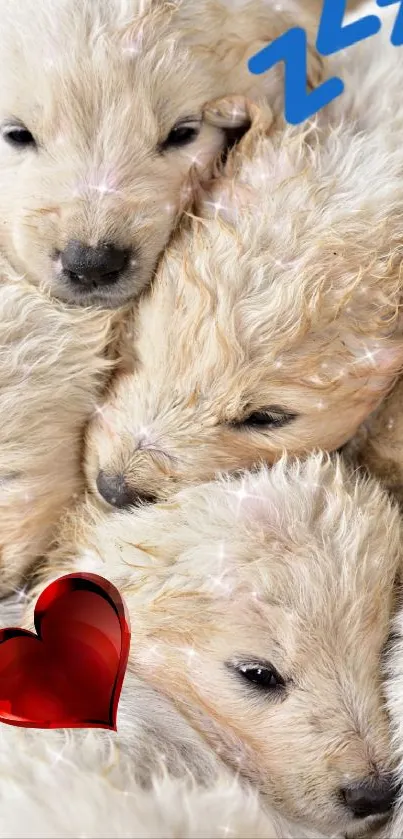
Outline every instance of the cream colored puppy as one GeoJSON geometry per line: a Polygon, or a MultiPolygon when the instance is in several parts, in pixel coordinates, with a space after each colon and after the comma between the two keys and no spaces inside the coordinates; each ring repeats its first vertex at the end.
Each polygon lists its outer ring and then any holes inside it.
{"type": "MultiPolygon", "coordinates": [[[[131,620],[132,636],[129,669],[172,701],[221,758],[250,782],[286,817],[322,832],[366,830],[388,814],[393,797],[388,727],[381,690],[381,654],[388,636],[401,543],[400,516],[375,482],[359,480],[325,457],[313,456],[304,463],[280,461],[273,469],[188,489],[168,503],[135,511],[102,513],[91,506],[74,511],[59,539],[60,546],[43,572],[45,580],[75,570],[100,573],[117,584],[126,602],[131,620]]],[[[131,699],[128,693],[122,707],[130,715],[131,699]]]]}
{"type": "MultiPolygon", "coordinates": [[[[247,71],[244,37],[254,43],[253,23],[245,27],[245,15],[256,2],[236,11],[222,2],[206,3],[206,21],[218,18],[226,26],[218,56],[197,45],[187,4],[187,38],[195,43],[187,46],[179,35],[186,23],[169,3],[110,0],[82,4],[81,0],[32,0],[16,5],[0,0],[0,255],[0,538],[1,592],[17,584],[30,563],[48,548],[60,513],[80,486],[81,432],[97,406],[106,373],[105,352],[115,337],[115,322],[106,311],[79,313],[70,305],[95,303],[114,308],[147,284],[193,182],[203,175],[224,144],[224,128],[245,120],[245,111],[231,97],[206,113],[205,103],[214,95],[225,93],[232,85],[231,66],[237,64],[240,89],[257,81],[247,71]],[[52,304],[49,295],[61,298],[69,305],[52,304]]],[[[270,39],[292,18],[259,4],[259,35],[270,39]]],[[[273,101],[281,94],[282,82],[276,73],[262,86],[273,101]]]]}
{"type": "MultiPolygon", "coordinates": [[[[203,116],[204,105],[212,99],[230,94],[267,95],[275,108],[282,111],[282,74],[278,69],[262,77],[252,76],[247,67],[247,58],[295,22],[302,22],[313,36],[314,21],[289,0],[281,10],[261,0],[246,0],[232,5],[223,0],[184,0],[179,5],[161,0],[98,0],[92,4],[76,0],[28,0],[18,5],[1,0],[0,88],[0,248],[17,271],[56,296],[73,303],[115,306],[136,295],[149,281],[189,194],[188,175],[194,169],[200,178],[207,175],[212,160],[225,146],[224,127],[235,128],[240,117],[233,109],[219,126],[208,124],[203,116]]],[[[313,86],[322,74],[322,62],[310,48],[309,81],[313,86]]]]}
{"type": "MultiPolygon", "coordinates": [[[[131,673],[126,673],[119,707],[117,732],[68,730],[56,731],[26,730],[5,725],[0,725],[0,772],[2,779],[0,790],[0,830],[2,835],[16,839],[30,839],[84,836],[93,839],[108,837],[143,839],[223,839],[227,836],[258,839],[324,839],[321,835],[283,818],[265,803],[251,787],[228,770],[205,741],[171,702],[131,673]]],[[[13,597],[0,603],[0,626],[20,626],[24,599],[13,597]]]]}
{"type": "Polygon", "coordinates": [[[301,455],[317,447],[333,450],[345,443],[386,394],[403,362],[403,332],[400,314],[403,189],[403,109],[398,106],[403,75],[400,49],[390,47],[389,38],[395,7],[384,10],[383,31],[374,39],[365,41],[335,60],[334,69],[341,72],[346,83],[346,94],[318,117],[315,123],[274,132],[270,127],[270,115],[254,111],[254,124],[229,161],[225,175],[205,195],[198,218],[193,218],[165,253],[152,293],[140,302],[126,350],[132,357],[132,370],[117,377],[101,411],[90,427],[86,457],[89,486],[109,503],[123,507],[144,500],[165,499],[180,486],[211,478],[218,473],[275,461],[284,450],[301,455]]]}

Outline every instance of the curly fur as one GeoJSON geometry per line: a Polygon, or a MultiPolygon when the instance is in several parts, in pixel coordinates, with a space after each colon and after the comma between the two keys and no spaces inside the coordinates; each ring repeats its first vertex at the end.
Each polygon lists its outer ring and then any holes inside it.
{"type": "Polygon", "coordinates": [[[48,549],[55,525],[63,509],[82,488],[81,465],[83,427],[94,412],[111,368],[108,347],[116,334],[118,314],[112,315],[110,311],[74,309],[52,300],[13,274],[3,262],[1,266],[0,315],[0,535],[1,587],[3,592],[19,584],[22,575],[34,559],[48,549]]]}
{"type": "Polygon", "coordinates": [[[131,504],[142,498],[166,499],[181,486],[212,478],[220,471],[230,471],[276,460],[285,451],[301,455],[315,448],[334,450],[347,441],[388,392],[403,361],[402,325],[400,313],[403,192],[402,110],[397,105],[403,78],[400,52],[387,43],[394,9],[387,9],[381,34],[350,49],[333,64],[346,81],[346,93],[313,122],[297,129],[273,130],[270,114],[252,108],[253,126],[230,159],[223,177],[215,181],[200,205],[200,218],[192,218],[165,254],[151,294],[140,302],[129,341],[133,372],[126,370],[113,384],[101,412],[88,429],[87,473],[91,488],[96,492],[99,472],[125,489],[120,500],[111,493],[113,503],[131,504]],[[270,414],[266,425],[248,427],[248,417],[255,412],[270,414]]]}
{"type": "MultiPolygon", "coordinates": [[[[400,558],[401,534],[399,513],[374,481],[356,479],[342,464],[318,455],[302,463],[281,461],[270,470],[186,489],[166,503],[131,511],[104,513],[90,501],[73,511],[60,535],[60,548],[50,556],[35,594],[49,579],[74,570],[97,572],[115,582],[125,598],[132,626],[131,671],[171,700],[192,726],[228,765],[254,784],[284,816],[323,832],[346,831],[369,826],[366,820],[352,819],[339,791],[345,784],[381,775],[391,769],[387,718],[382,701],[380,656],[389,632],[389,622],[394,602],[394,581],[400,558]],[[273,697],[257,691],[235,671],[240,662],[270,662],[287,683],[285,691],[273,697]]],[[[130,715],[132,696],[127,694],[122,703],[130,715]]]]}
{"type": "MultiPolygon", "coordinates": [[[[209,101],[230,94],[267,95],[277,111],[282,109],[282,74],[278,71],[258,79],[248,72],[246,58],[298,20],[313,31],[313,21],[289,0],[280,11],[262,0],[242,0],[234,5],[224,0],[183,0],[179,3],[162,0],[80,0],[28,0],[20,6],[1,0],[2,37],[0,47],[0,247],[16,270],[62,299],[85,304],[119,305],[148,284],[161,254],[191,193],[188,177],[194,169],[204,179],[215,156],[223,149],[225,138],[222,128],[234,127],[234,115],[220,129],[203,118],[203,108],[209,101]],[[60,256],[68,243],[77,239],[90,246],[108,242],[130,252],[130,260],[121,275],[101,284],[86,284],[64,271],[60,256]],[[190,117],[201,127],[194,141],[182,148],[160,148],[177,122],[190,117]],[[8,124],[24,124],[36,140],[36,147],[12,148],[5,140],[4,130],[8,124]]],[[[321,61],[310,48],[309,83],[315,83],[323,71],[321,61]]]]}
{"type": "MultiPolygon", "coordinates": [[[[0,833],[12,839],[49,839],[80,836],[88,839],[104,837],[143,839],[222,839],[229,836],[241,839],[320,839],[319,834],[283,818],[258,796],[257,792],[224,767],[207,744],[172,702],[130,672],[125,678],[118,716],[118,732],[64,730],[60,731],[26,730],[3,725],[0,730],[0,833]]],[[[23,599],[14,597],[0,603],[0,626],[21,625],[23,599]]]]}
{"type": "MultiPolygon", "coordinates": [[[[0,0],[2,31],[0,47],[0,251],[2,255],[0,279],[0,551],[3,591],[15,586],[30,563],[48,548],[59,514],[80,486],[81,441],[84,425],[93,414],[106,381],[106,353],[124,319],[123,309],[117,311],[117,322],[107,310],[81,311],[67,304],[72,302],[104,304],[111,307],[137,292],[147,282],[186,197],[186,190],[196,179],[197,160],[204,167],[223,146],[223,128],[246,120],[242,99],[230,96],[204,107],[213,95],[227,92],[234,81],[217,69],[228,48],[234,62],[246,45],[241,37],[244,21],[259,0],[235,9],[218,0],[206,0],[203,21],[220,19],[225,25],[215,66],[196,40],[201,5],[158,2],[62,0],[55,5],[50,0],[30,1],[18,8],[0,0]],[[117,284],[90,292],[70,285],[57,267],[60,253],[69,240],[80,238],[91,244],[104,239],[139,251],[140,264],[117,284]],[[156,148],[178,118],[194,113],[204,117],[200,134],[191,147],[158,155],[156,148]],[[11,121],[24,123],[39,143],[38,148],[14,149],[5,143],[4,126],[11,121]],[[182,44],[178,28],[193,44],[182,44]],[[56,294],[68,301],[52,300],[56,294]]],[[[269,39],[290,19],[263,4],[257,19],[269,39]]],[[[254,36],[251,22],[242,33],[247,38],[254,36]]]]}

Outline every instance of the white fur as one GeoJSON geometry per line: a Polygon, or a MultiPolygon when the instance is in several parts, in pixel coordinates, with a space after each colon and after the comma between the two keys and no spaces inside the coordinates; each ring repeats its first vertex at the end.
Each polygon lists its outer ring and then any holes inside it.
{"type": "MultiPolygon", "coordinates": [[[[274,130],[270,113],[251,107],[252,127],[230,159],[224,172],[203,194],[198,218],[192,217],[166,251],[150,295],[142,299],[133,319],[133,334],[124,347],[133,364],[114,380],[100,414],[89,426],[86,455],[88,481],[95,494],[99,476],[116,483],[123,489],[121,500],[113,491],[104,500],[123,506],[152,498],[163,500],[183,486],[214,478],[216,474],[276,461],[285,450],[301,456],[317,448],[333,451],[345,443],[387,394],[403,364],[403,334],[400,304],[402,291],[401,264],[403,193],[403,109],[399,106],[403,75],[402,52],[388,43],[396,8],[384,10],[382,32],[333,58],[332,70],[344,78],[347,92],[307,124],[274,130]],[[251,427],[247,420],[256,412],[269,414],[267,423],[251,427]]],[[[374,2],[365,10],[380,10],[374,2]]]]}
{"type": "MultiPolygon", "coordinates": [[[[0,0],[2,33],[0,45],[0,389],[0,559],[3,571],[0,589],[16,588],[29,565],[49,548],[61,512],[81,488],[81,445],[85,425],[94,414],[110,367],[105,355],[116,358],[116,332],[124,319],[124,311],[81,310],[69,304],[117,306],[146,286],[181,211],[193,195],[193,182],[210,173],[212,160],[224,145],[223,128],[235,125],[232,93],[244,93],[251,80],[244,54],[258,34],[272,39],[292,20],[288,10],[280,14],[259,0],[246,4],[242,11],[229,8],[219,0],[176,4],[135,0],[59,0],[29,0],[19,7],[0,0]],[[61,251],[75,238],[91,246],[105,240],[132,251],[133,263],[118,283],[91,290],[76,287],[60,269],[61,251]],[[159,146],[179,119],[193,114],[201,123],[200,134],[189,147],[158,152],[159,146]],[[4,135],[10,120],[25,125],[37,142],[37,148],[11,148],[4,135]],[[206,107],[212,98],[226,95],[213,109],[206,107]],[[215,56],[213,33],[220,43],[215,56]],[[231,72],[239,65],[239,79],[231,72]],[[217,22],[226,24],[222,34],[217,22]]],[[[282,83],[277,76],[270,83],[273,101],[282,96],[282,83]]],[[[312,56],[312,74],[317,63],[312,56]]]]}
{"type": "MultiPolygon", "coordinates": [[[[401,536],[399,513],[374,481],[359,480],[340,464],[318,455],[300,463],[281,461],[270,470],[185,489],[167,503],[125,512],[103,513],[90,502],[72,511],[59,536],[59,547],[49,558],[32,598],[54,577],[88,567],[113,581],[121,591],[129,611],[132,635],[129,669],[179,709],[193,730],[222,760],[258,788],[284,817],[325,833],[369,828],[368,820],[354,818],[343,802],[342,790],[350,783],[375,782],[391,769],[389,734],[381,687],[381,653],[387,638],[393,605],[393,583],[400,558],[401,536]],[[268,695],[243,681],[237,669],[241,662],[267,662],[285,679],[285,688],[268,695]]],[[[137,702],[129,683],[122,699],[121,712],[129,723],[137,702]]],[[[129,752],[134,740],[122,730],[129,752]]],[[[194,765],[200,767],[196,752],[194,765]]]]}
{"type": "MultiPolygon", "coordinates": [[[[214,839],[245,839],[319,839],[319,835],[287,820],[265,805],[252,788],[242,783],[220,763],[213,753],[170,702],[130,673],[126,676],[118,719],[118,732],[66,730],[52,731],[31,730],[0,724],[0,834],[11,839],[101,839],[105,837],[120,839],[214,839]]],[[[21,625],[22,601],[11,598],[1,603],[0,622],[2,626],[21,625]]]]}

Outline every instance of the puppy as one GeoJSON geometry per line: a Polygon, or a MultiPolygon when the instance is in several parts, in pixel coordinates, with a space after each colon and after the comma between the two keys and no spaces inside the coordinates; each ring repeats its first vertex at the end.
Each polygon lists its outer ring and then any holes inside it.
{"type": "Polygon", "coordinates": [[[395,8],[385,10],[381,34],[352,48],[334,63],[346,80],[346,93],[314,121],[298,129],[271,130],[270,116],[252,107],[253,126],[229,161],[225,173],[203,197],[199,218],[192,218],[165,254],[151,294],[141,301],[129,340],[133,369],[117,377],[102,409],[88,431],[87,472],[90,488],[107,502],[120,507],[166,497],[181,486],[212,478],[220,471],[234,471],[277,460],[284,450],[301,456],[316,448],[335,450],[351,438],[389,390],[403,362],[403,334],[400,314],[403,189],[403,110],[397,106],[403,74],[400,51],[388,43],[395,8]]]}
{"type": "Polygon", "coordinates": [[[60,535],[60,546],[43,570],[44,580],[75,570],[97,572],[117,583],[129,611],[132,633],[129,669],[159,692],[168,697],[223,760],[253,784],[284,816],[323,833],[367,829],[387,814],[392,803],[388,727],[381,691],[381,653],[388,636],[401,546],[400,516],[375,481],[358,480],[338,462],[317,454],[302,463],[281,461],[271,469],[183,490],[167,503],[133,511],[104,513],[90,504],[73,512],[60,535]]]}
{"type": "MultiPolygon", "coordinates": [[[[255,791],[226,768],[208,745],[169,699],[158,693],[129,671],[125,677],[118,713],[117,732],[90,730],[48,731],[28,730],[2,725],[0,731],[0,771],[2,776],[0,826],[3,835],[16,839],[86,836],[101,839],[105,836],[114,837],[192,839],[222,839],[230,835],[241,839],[246,836],[258,839],[324,839],[318,834],[283,818],[260,799],[255,791]]],[[[0,626],[21,626],[24,598],[13,597],[0,602],[0,626]]]]}
{"type": "MultiPolygon", "coordinates": [[[[231,7],[225,0],[183,0],[178,9],[163,0],[103,0],[88,4],[78,0],[28,0],[18,8],[0,0],[2,34],[0,48],[0,248],[16,271],[60,298],[73,303],[118,306],[147,285],[189,194],[188,175],[194,169],[201,178],[226,141],[222,128],[235,128],[240,117],[233,108],[225,125],[208,124],[202,115],[205,103],[228,94],[268,95],[276,108],[282,109],[282,74],[277,69],[263,77],[252,76],[247,67],[247,57],[290,26],[295,18],[305,23],[305,14],[290,3],[290,13],[259,0],[249,0],[231,7]]],[[[322,63],[310,47],[309,82],[314,85],[322,71],[322,63]]],[[[309,16],[305,24],[313,34],[314,25],[309,16]]]]}

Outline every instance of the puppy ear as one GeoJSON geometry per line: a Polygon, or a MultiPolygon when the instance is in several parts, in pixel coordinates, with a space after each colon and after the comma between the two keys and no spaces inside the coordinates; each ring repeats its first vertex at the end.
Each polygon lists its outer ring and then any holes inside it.
{"type": "Polygon", "coordinates": [[[274,121],[273,113],[268,103],[257,105],[242,96],[230,96],[213,101],[205,107],[203,116],[207,123],[214,126],[230,132],[238,132],[242,139],[242,148],[245,153],[244,145],[248,145],[249,140],[254,140],[258,136],[265,136],[270,132],[274,121]]]}
{"type": "MultiPolygon", "coordinates": [[[[211,124],[223,128],[231,122],[238,126],[232,130],[235,136],[238,130],[237,144],[229,151],[224,162],[218,159],[213,170],[213,179],[211,184],[206,188],[215,190],[217,179],[222,179],[222,186],[226,181],[227,187],[232,180],[236,178],[246,158],[252,159],[256,153],[262,141],[268,137],[274,124],[274,115],[268,104],[255,105],[243,97],[227,97],[210,103],[205,110],[206,120],[211,124]]],[[[250,190],[246,189],[245,200],[247,204],[251,197],[250,190]]],[[[241,192],[241,186],[237,183],[237,190],[241,192]]]]}
{"type": "Polygon", "coordinates": [[[367,378],[367,391],[374,393],[389,390],[397,376],[401,375],[403,371],[403,345],[401,341],[381,341],[374,339],[364,342],[356,340],[355,336],[347,335],[343,337],[343,343],[356,360],[353,367],[355,376],[359,373],[367,378]]]}
{"type": "Polygon", "coordinates": [[[224,129],[230,129],[243,128],[246,130],[251,125],[252,119],[250,111],[251,106],[246,98],[242,96],[230,96],[221,98],[207,104],[204,110],[203,115],[207,123],[213,126],[224,129]]]}

